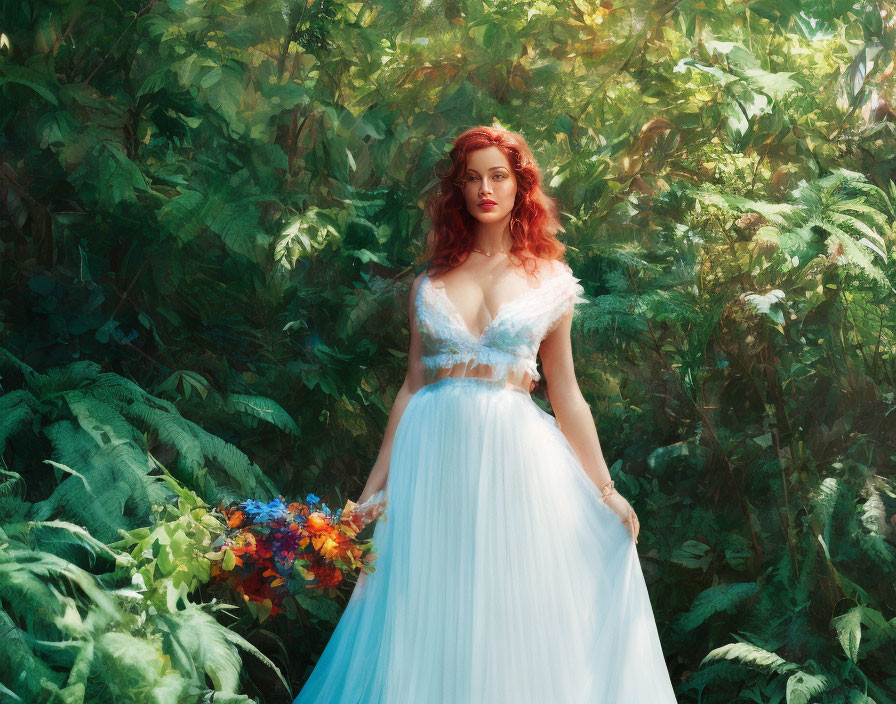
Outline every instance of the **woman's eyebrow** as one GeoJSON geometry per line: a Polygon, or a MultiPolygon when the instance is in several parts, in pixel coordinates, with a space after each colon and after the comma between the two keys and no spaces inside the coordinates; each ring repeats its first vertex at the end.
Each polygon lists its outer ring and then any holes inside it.
{"type": "MultiPolygon", "coordinates": [[[[506,167],[502,166],[494,166],[487,169],[490,171],[498,169],[506,169],[506,167]]],[[[471,171],[475,173],[479,173],[475,171],[477,170],[468,167],[466,171],[471,171]]]]}

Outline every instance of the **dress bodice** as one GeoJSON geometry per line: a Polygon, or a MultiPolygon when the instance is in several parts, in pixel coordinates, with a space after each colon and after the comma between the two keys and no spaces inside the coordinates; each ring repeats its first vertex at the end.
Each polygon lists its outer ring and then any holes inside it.
{"type": "Polygon", "coordinates": [[[529,374],[534,381],[541,379],[537,369],[536,358],[541,342],[573,304],[588,301],[582,296],[584,289],[567,264],[554,260],[543,275],[540,283],[516,298],[501,305],[491,321],[478,337],[470,331],[444,290],[444,285],[431,280],[427,271],[418,289],[415,301],[416,316],[422,339],[423,351],[422,361],[428,372],[450,368],[462,363],[469,366],[487,365],[492,379],[505,380],[512,376],[529,374]]]}

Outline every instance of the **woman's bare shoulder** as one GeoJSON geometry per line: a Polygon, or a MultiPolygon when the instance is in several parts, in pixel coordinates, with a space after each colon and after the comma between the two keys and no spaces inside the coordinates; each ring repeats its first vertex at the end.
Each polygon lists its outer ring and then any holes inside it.
{"type": "Polygon", "coordinates": [[[428,276],[428,271],[425,267],[418,275],[416,275],[411,284],[409,292],[410,303],[413,305],[419,290],[424,280],[428,276]]]}
{"type": "Polygon", "coordinates": [[[569,265],[563,259],[545,258],[537,257],[536,259],[538,276],[544,278],[551,278],[564,273],[570,271],[569,265]]]}
{"type": "Polygon", "coordinates": [[[416,275],[411,284],[410,291],[412,295],[415,295],[417,291],[422,284],[423,280],[427,277],[427,270],[425,269],[416,275]]]}

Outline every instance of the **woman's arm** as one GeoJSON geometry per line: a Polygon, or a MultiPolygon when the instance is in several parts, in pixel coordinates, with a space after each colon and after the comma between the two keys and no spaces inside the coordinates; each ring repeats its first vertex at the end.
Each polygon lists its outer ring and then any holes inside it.
{"type": "Polygon", "coordinates": [[[560,318],[556,326],[542,341],[539,353],[552,409],[561,429],[575,452],[587,474],[599,489],[612,479],[603,455],[590,407],[581,393],[575,374],[570,335],[573,310],[571,305],[569,310],[560,318]]]}
{"type": "Polygon", "coordinates": [[[410,340],[406,376],[393,402],[378,455],[361,495],[357,502],[362,503],[386,485],[391,457],[392,445],[399,422],[410,399],[424,384],[424,369],[422,361],[422,342],[416,319],[415,298],[423,277],[422,273],[414,281],[411,287],[408,305],[410,340]]]}
{"type": "MultiPolygon", "coordinates": [[[[572,305],[559,320],[556,326],[543,340],[539,352],[546,381],[550,403],[561,430],[578,458],[588,476],[599,489],[610,483],[611,475],[603,455],[591,410],[580,391],[575,374],[570,335],[573,312],[572,305]]],[[[620,518],[623,524],[627,525],[636,541],[640,527],[630,504],[617,491],[605,497],[605,502],[620,518]]]]}

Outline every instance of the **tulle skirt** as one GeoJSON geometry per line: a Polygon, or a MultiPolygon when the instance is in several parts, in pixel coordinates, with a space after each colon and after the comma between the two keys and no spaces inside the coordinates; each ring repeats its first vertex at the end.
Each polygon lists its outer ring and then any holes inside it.
{"type": "Polygon", "coordinates": [[[372,533],[377,553],[375,573],[362,575],[324,651],[294,704],[674,704],[675,700],[634,540],[619,518],[604,502],[551,415],[543,411],[524,391],[473,378],[447,378],[419,389],[408,403],[396,431],[385,493],[389,504],[372,533]]]}

